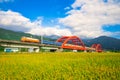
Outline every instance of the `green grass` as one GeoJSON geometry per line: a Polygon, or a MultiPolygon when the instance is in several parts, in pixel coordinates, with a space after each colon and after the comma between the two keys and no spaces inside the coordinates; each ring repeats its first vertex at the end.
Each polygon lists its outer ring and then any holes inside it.
{"type": "Polygon", "coordinates": [[[5,53],[0,54],[0,80],[120,80],[120,54],[118,53],[79,53],[74,53],[70,52],[64,53],[60,52],[54,53],[46,52],[40,53],[15,53],[9,54],[11,53],[3,54],[5,53]]]}

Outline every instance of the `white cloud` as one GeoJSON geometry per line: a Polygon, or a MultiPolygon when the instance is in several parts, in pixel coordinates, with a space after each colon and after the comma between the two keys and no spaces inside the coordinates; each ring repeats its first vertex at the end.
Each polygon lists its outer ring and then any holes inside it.
{"type": "Polygon", "coordinates": [[[68,7],[64,8],[64,10],[69,10],[70,8],[71,7],[68,7]]]}
{"type": "Polygon", "coordinates": [[[17,12],[14,12],[10,10],[6,11],[0,11],[0,28],[8,29],[11,30],[16,31],[20,31],[33,34],[38,35],[59,35],[57,36],[66,35],[71,35],[71,32],[67,29],[60,29],[60,28],[59,26],[49,27],[51,26],[46,27],[48,26],[42,26],[42,24],[41,24],[43,19],[42,17],[38,17],[35,21],[32,22],[30,19],[25,17],[21,14],[17,12]]]}
{"type": "Polygon", "coordinates": [[[10,10],[6,11],[0,11],[0,27],[7,29],[13,30],[16,31],[21,31],[25,32],[29,31],[32,27],[30,27],[34,25],[34,23],[32,23],[29,19],[24,17],[19,13],[10,11],[10,10]]]}
{"type": "Polygon", "coordinates": [[[112,35],[112,33],[110,32],[105,32],[103,29],[103,25],[105,25],[120,24],[120,3],[116,0],[117,1],[112,0],[108,0],[108,2],[104,2],[104,0],[77,0],[71,5],[73,9],[68,12],[67,11],[68,16],[58,19],[60,20],[58,21],[66,26],[68,26],[72,28],[74,36],[75,35],[76,35],[84,37],[97,37],[103,35],[112,35]]]}
{"type": "Polygon", "coordinates": [[[118,32],[114,32],[110,35],[113,37],[119,38],[120,40],[120,31],[116,31],[118,32]]]}
{"type": "Polygon", "coordinates": [[[47,36],[52,35],[63,36],[64,35],[69,36],[67,35],[72,35],[70,31],[67,29],[61,29],[56,26],[54,27],[43,27],[45,28],[41,27],[35,28],[30,31],[29,33],[32,33],[38,35],[49,35],[47,36]]]}

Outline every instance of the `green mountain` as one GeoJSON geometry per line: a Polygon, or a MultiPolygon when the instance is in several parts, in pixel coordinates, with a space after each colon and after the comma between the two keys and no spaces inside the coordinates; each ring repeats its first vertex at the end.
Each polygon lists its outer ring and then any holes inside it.
{"type": "Polygon", "coordinates": [[[104,49],[109,50],[116,51],[120,51],[120,39],[118,39],[110,37],[105,36],[101,36],[90,40],[86,40],[85,42],[88,46],[92,46],[90,45],[97,43],[101,44],[103,49],[106,50],[104,49]]]}
{"type": "Polygon", "coordinates": [[[11,40],[15,40],[20,41],[22,36],[31,37],[39,39],[42,37],[34,35],[33,35],[26,33],[21,32],[17,32],[13,31],[0,28],[0,39],[11,40]]]}

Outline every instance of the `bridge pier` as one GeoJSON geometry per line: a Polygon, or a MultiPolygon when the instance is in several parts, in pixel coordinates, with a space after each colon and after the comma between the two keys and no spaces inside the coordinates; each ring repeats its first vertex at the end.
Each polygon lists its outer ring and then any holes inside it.
{"type": "Polygon", "coordinates": [[[36,48],[35,47],[34,52],[39,52],[40,50],[40,48],[36,48]]]}
{"type": "Polygon", "coordinates": [[[40,49],[38,48],[28,48],[28,52],[39,52],[40,49]]]}

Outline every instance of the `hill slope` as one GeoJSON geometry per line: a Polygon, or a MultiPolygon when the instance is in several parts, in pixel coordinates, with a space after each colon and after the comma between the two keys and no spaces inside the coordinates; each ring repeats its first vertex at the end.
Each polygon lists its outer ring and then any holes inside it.
{"type": "Polygon", "coordinates": [[[100,36],[100,37],[89,40],[86,40],[85,43],[90,46],[91,45],[95,43],[98,43],[102,45],[103,49],[112,50],[120,50],[120,39],[118,39],[110,37],[104,36],[100,36]]]}
{"type": "Polygon", "coordinates": [[[31,36],[35,38],[41,39],[40,38],[40,36],[33,35],[27,33],[19,32],[12,31],[0,28],[0,39],[13,40],[21,41],[20,40],[22,36],[24,36],[31,37],[31,36]]]}

